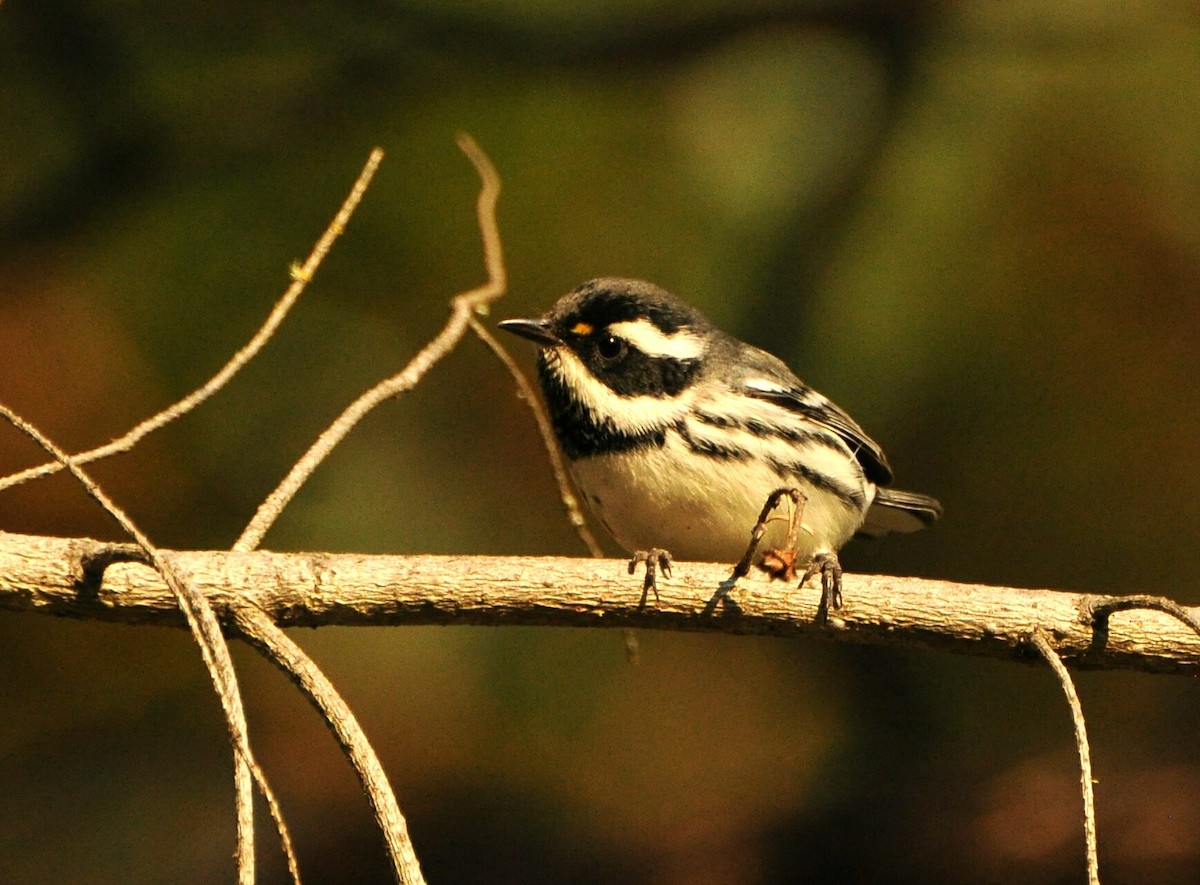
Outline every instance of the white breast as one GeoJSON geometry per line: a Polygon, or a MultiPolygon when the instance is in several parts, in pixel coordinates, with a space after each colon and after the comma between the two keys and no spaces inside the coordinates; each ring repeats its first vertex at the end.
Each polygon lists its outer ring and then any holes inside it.
{"type": "MultiPolygon", "coordinates": [[[[841,462],[855,464],[864,502],[861,509],[795,476],[782,476],[765,461],[722,459],[695,455],[675,431],[669,431],[664,447],[587,458],[574,462],[571,469],[585,498],[616,539],[628,551],[664,548],[680,559],[735,563],[742,557],[759,513],[771,492],[783,486],[797,486],[806,497],[796,546],[803,557],[818,551],[835,551],[859,529],[876,487],[862,478],[848,449],[841,462]]],[[[772,524],[759,549],[782,545],[787,528],[784,518],[772,524]]],[[[786,518],[786,504],[776,512],[786,518]]]]}

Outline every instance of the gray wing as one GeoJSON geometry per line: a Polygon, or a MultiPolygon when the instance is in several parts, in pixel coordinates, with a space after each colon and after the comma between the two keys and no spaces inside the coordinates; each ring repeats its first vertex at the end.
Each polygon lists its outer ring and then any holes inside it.
{"type": "Polygon", "coordinates": [[[878,485],[887,485],[893,478],[892,470],[882,450],[845,411],[824,396],[797,379],[783,363],[769,354],[748,346],[742,356],[742,365],[749,369],[736,381],[746,395],[768,401],[801,415],[806,419],[833,432],[850,446],[868,479],[878,485]]]}
{"type": "MultiPolygon", "coordinates": [[[[892,470],[882,450],[843,409],[799,380],[782,361],[767,353],[747,345],[741,345],[739,352],[731,356],[731,364],[739,367],[735,377],[729,380],[746,395],[768,401],[801,415],[807,420],[836,434],[850,446],[868,479],[878,486],[886,486],[893,478],[892,470]]],[[[940,517],[943,508],[936,499],[922,494],[879,487],[858,535],[875,537],[892,532],[912,532],[928,526],[940,517]]]]}

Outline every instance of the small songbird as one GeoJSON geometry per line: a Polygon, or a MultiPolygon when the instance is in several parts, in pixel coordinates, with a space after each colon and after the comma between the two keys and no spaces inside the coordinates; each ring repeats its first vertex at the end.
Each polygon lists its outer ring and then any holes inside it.
{"type": "Polygon", "coordinates": [[[789,543],[788,561],[808,567],[805,578],[820,571],[827,601],[840,605],[840,567],[836,552],[853,536],[916,531],[940,517],[941,505],[928,496],[886,488],[893,474],[882,450],[845,411],[798,379],[780,359],[721,332],[697,310],[657,286],[637,279],[603,278],[587,282],[565,296],[542,318],[505,320],[498,325],[539,345],[538,376],[556,436],[583,497],[614,537],[629,552],[653,550],[648,569],[663,550],[680,559],[736,563],[750,553],[763,565],[763,554],[789,543]],[[793,519],[772,519],[760,528],[762,548],[757,554],[746,547],[768,497],[786,489],[791,496],[793,519]]]}

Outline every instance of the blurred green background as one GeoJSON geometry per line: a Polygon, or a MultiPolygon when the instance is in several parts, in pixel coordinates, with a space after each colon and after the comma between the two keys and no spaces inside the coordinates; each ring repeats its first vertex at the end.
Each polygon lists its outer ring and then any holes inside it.
{"type": "MultiPolygon", "coordinates": [[[[846,548],[847,568],[1036,587],[1166,594],[1194,604],[1200,560],[1200,16],[1194,3],[618,2],[165,4],[6,1],[0,16],[0,398],[72,451],[104,442],[206,380],[261,322],[376,144],[388,155],[358,214],[275,340],[215,401],[94,473],[160,545],[226,548],[290,464],[348,400],[401,365],[442,325],[448,297],[484,278],[473,212],[478,180],[452,139],[465,129],[490,153],[505,180],[500,216],[512,286],[496,317],[536,314],[585,278],[611,274],[646,277],[693,301],[728,331],[773,351],[853,414],[888,451],[901,486],[939,495],[947,515],[931,532],[846,548]]],[[[617,633],[576,629],[344,629],[297,633],[356,709],[388,768],[431,883],[1080,882],[1084,875],[1071,722],[1046,670],[938,654],[762,639],[643,634],[643,666],[627,667],[617,633]]],[[[195,648],[184,632],[0,615],[0,880],[17,883],[233,881],[231,760],[220,715],[195,648]]],[[[268,548],[381,552],[577,553],[527,414],[495,360],[470,337],[414,393],[375,412],[318,472],[265,541],[268,548]]],[[[1096,672],[1079,678],[1095,751],[1102,870],[1108,882],[1194,882],[1200,869],[1200,696],[1191,680],[1096,672]]],[[[352,774],[312,712],[279,675],[239,646],[254,742],[287,812],[307,882],[387,882],[383,848],[352,774]]],[[[0,529],[117,537],[80,490],[59,477],[0,494],[0,529]]],[[[0,432],[0,470],[41,462],[27,441],[0,432]]],[[[283,881],[283,866],[263,825],[263,881],[283,881]]]]}

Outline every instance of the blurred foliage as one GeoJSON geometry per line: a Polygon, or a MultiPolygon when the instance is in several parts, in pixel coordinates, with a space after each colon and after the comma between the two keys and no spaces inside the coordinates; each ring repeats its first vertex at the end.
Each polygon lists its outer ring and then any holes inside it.
{"type": "MultiPolygon", "coordinates": [[[[217,400],[94,473],[158,543],[182,547],[226,547],[291,462],[351,397],[398,367],[441,326],[448,297],[483,278],[472,207],[478,183],[451,136],[466,129],[489,151],[505,179],[500,214],[512,284],[502,315],[535,314],[583,279],[609,273],[650,278],[695,302],[728,330],[775,352],[854,414],[887,449],[902,485],[940,495],[948,514],[932,532],[847,548],[848,568],[1030,586],[1168,594],[1195,604],[1200,557],[1200,344],[1200,20],[1188,3],[651,2],[172,4],[9,1],[0,6],[0,397],[69,448],[99,444],[204,381],[263,319],[376,144],[389,156],[359,212],[274,342],[217,400]]],[[[582,630],[336,629],[300,636],[345,692],[386,761],[431,882],[1081,881],[1084,860],[1069,719],[1050,675],[1037,668],[830,644],[646,634],[641,668],[626,667],[617,635],[582,630]]],[[[233,838],[231,767],[218,709],[190,640],[178,632],[0,616],[0,879],[6,882],[230,881],[233,838]]],[[[493,359],[469,339],[412,394],[374,414],[322,468],[266,541],[273,549],[577,554],[526,415],[493,359]]],[[[1192,882],[1200,862],[1200,762],[1190,737],[1200,722],[1200,701],[1187,681],[1101,672],[1080,678],[1097,764],[1102,865],[1108,881],[1192,882]]],[[[382,846],[347,765],[288,683],[242,652],[254,739],[291,820],[307,881],[386,882],[382,846]]],[[[11,531],[115,536],[79,490],[61,477],[0,495],[0,527],[11,531]]],[[[0,470],[40,461],[29,443],[0,433],[0,470]]],[[[282,861],[264,846],[265,882],[282,880],[282,861]]]]}

